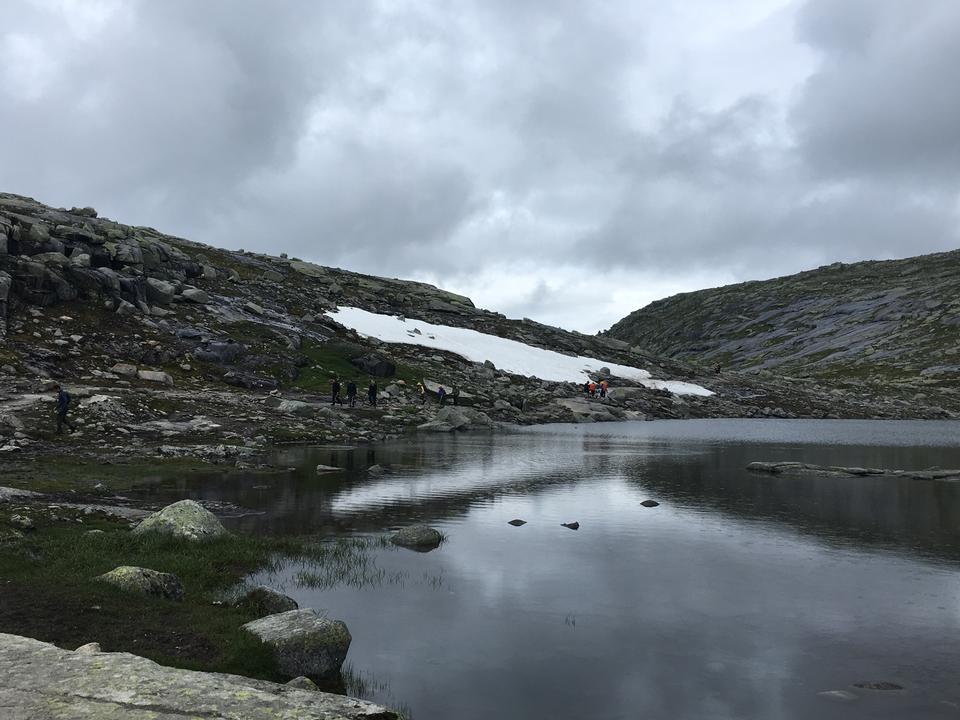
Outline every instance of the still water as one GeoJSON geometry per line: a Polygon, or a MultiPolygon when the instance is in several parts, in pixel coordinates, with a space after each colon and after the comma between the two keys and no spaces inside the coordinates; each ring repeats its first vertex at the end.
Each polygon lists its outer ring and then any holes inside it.
{"type": "Polygon", "coordinates": [[[960,485],[890,479],[817,477],[787,478],[747,473],[747,462],[784,460],[893,468],[960,467],[960,422],[734,421],[718,420],[543,427],[511,434],[420,438],[360,449],[317,448],[282,451],[274,461],[298,469],[268,479],[229,474],[157,484],[151,494],[226,500],[256,512],[229,520],[235,529],[249,532],[369,535],[425,521],[449,537],[440,548],[427,554],[392,548],[375,550],[382,581],[323,590],[298,587],[295,566],[258,579],[280,585],[303,606],[322,608],[348,623],[354,638],[348,661],[372,700],[403,708],[418,720],[505,718],[699,719],[924,718],[960,717],[960,485]],[[899,684],[900,691],[863,690],[852,684],[883,681],[899,684]],[[832,689],[854,692],[858,699],[841,702],[817,696],[832,689]],[[347,468],[339,475],[318,476],[311,470],[318,462],[347,468]],[[368,475],[364,468],[375,463],[388,469],[384,475],[368,475]],[[522,528],[506,524],[513,517],[528,521],[522,528]],[[656,509],[640,506],[646,498],[660,502],[656,509]],[[560,524],[578,520],[577,532],[560,524]]]}

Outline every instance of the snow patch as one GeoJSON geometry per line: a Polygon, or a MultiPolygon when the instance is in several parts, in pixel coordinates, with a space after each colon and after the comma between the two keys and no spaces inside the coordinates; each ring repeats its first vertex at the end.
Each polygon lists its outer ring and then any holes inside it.
{"type": "Polygon", "coordinates": [[[517,341],[483,333],[470,329],[438,325],[416,320],[405,320],[394,316],[377,314],[353,307],[343,307],[325,314],[339,323],[365,336],[389,343],[418,345],[453,352],[470,361],[481,363],[488,360],[501,370],[514,374],[536,377],[546,381],[583,383],[605,366],[613,376],[631,380],[650,388],[667,390],[676,394],[707,396],[714,394],[705,388],[688,382],[651,379],[650,373],[643,369],[612,363],[589,357],[567,355],[527,345],[517,341]]]}

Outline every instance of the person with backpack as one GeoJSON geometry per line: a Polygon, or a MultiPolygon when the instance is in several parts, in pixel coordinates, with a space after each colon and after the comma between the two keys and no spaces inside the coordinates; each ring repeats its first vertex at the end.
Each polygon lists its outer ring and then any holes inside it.
{"type": "Polygon", "coordinates": [[[437,393],[438,400],[440,407],[445,405],[446,392],[443,386],[439,386],[437,393]]]}
{"type": "Polygon", "coordinates": [[[368,399],[371,406],[376,407],[377,405],[377,401],[378,387],[376,382],[371,379],[368,388],[368,399]]]}
{"type": "Polygon", "coordinates": [[[350,407],[352,408],[356,406],[357,390],[357,385],[355,380],[351,379],[347,385],[347,397],[350,407]]]}
{"type": "Polygon", "coordinates": [[[417,386],[417,390],[420,401],[421,404],[425,404],[426,400],[426,390],[424,385],[422,382],[418,382],[417,386]]]}
{"type": "Polygon", "coordinates": [[[340,395],[341,389],[341,384],[338,378],[334,378],[331,383],[331,406],[338,404],[343,405],[340,395]]]}
{"type": "Polygon", "coordinates": [[[72,399],[70,394],[63,390],[58,383],[51,389],[57,392],[56,404],[57,426],[57,434],[62,434],[64,425],[68,427],[68,432],[72,434],[76,428],[67,417],[70,403],[72,399]]]}
{"type": "Polygon", "coordinates": [[[453,405],[458,406],[460,391],[458,386],[454,385],[452,389],[451,396],[453,400],[453,405]]]}
{"type": "Polygon", "coordinates": [[[604,399],[606,398],[609,385],[608,381],[605,379],[600,382],[600,398],[604,399]]]}

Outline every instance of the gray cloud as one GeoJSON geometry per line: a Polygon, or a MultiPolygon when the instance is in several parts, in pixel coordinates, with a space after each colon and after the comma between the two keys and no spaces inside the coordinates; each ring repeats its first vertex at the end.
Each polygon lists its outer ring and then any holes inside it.
{"type": "Polygon", "coordinates": [[[652,2],[333,2],[188,2],[12,0],[0,37],[0,187],[59,205],[90,204],[122,221],[146,224],[213,244],[280,252],[367,272],[434,281],[471,292],[485,306],[593,331],[634,309],[636,283],[672,293],[702,283],[765,277],[839,260],[901,256],[959,245],[960,100],[948,82],[960,60],[960,11],[953,2],[735,0],[722,14],[707,0],[675,8],[652,2]],[[595,278],[580,267],[606,269],[595,278]]]}

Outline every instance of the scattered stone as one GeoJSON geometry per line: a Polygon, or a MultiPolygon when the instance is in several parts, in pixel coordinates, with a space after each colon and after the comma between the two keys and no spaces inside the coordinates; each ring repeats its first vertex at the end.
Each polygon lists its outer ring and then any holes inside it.
{"type": "Polygon", "coordinates": [[[253,314],[260,316],[264,315],[264,309],[259,305],[252,302],[248,302],[243,305],[243,309],[253,314]]]}
{"type": "Polygon", "coordinates": [[[441,533],[435,529],[425,525],[416,525],[404,528],[393,534],[390,539],[391,543],[402,547],[419,550],[431,550],[437,547],[441,544],[443,537],[441,533]]]}
{"type": "Polygon", "coordinates": [[[181,294],[183,298],[191,302],[199,304],[208,304],[210,300],[209,294],[199,288],[191,287],[185,287],[181,294]]]}
{"type": "Polygon", "coordinates": [[[83,645],[77,648],[74,652],[80,654],[96,654],[102,652],[100,644],[96,642],[92,642],[83,645]]]}
{"type": "Polygon", "coordinates": [[[318,691],[319,689],[315,682],[304,676],[299,676],[285,683],[285,686],[290,688],[311,691],[318,691]]]}
{"type": "Polygon", "coordinates": [[[193,500],[183,500],[167,506],[161,510],[147,517],[132,531],[134,535],[157,534],[193,541],[215,538],[228,533],[215,515],[193,500]]]}
{"type": "Polygon", "coordinates": [[[378,464],[374,464],[367,468],[367,473],[371,475],[380,475],[384,473],[383,467],[378,464]]]}
{"type": "Polygon", "coordinates": [[[97,577],[97,580],[110,584],[124,591],[161,597],[176,601],[183,601],[184,591],[181,581],[174,574],[159,572],[151,569],[132,566],[120,566],[109,572],[97,577]]]}
{"type": "Polygon", "coordinates": [[[527,521],[520,519],[514,519],[510,521],[508,521],[508,524],[517,527],[527,524],[527,521]]]}
{"type": "Polygon", "coordinates": [[[316,472],[319,474],[335,472],[341,471],[341,468],[322,464],[318,464],[316,467],[316,472]]]}
{"type": "Polygon", "coordinates": [[[26,531],[30,531],[34,530],[36,526],[31,518],[24,515],[16,514],[10,517],[10,524],[17,528],[26,531]]]}
{"type": "Polygon", "coordinates": [[[350,646],[352,638],[346,624],[341,621],[328,619],[313,609],[298,609],[268,616],[246,624],[242,627],[272,648],[279,670],[284,674],[291,677],[305,676],[318,679],[335,677],[339,672],[350,646]]]}
{"type": "Polygon", "coordinates": [[[299,605],[295,600],[268,586],[260,585],[249,590],[245,593],[234,603],[235,607],[248,610],[258,618],[298,609],[299,605]]]}

